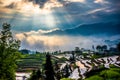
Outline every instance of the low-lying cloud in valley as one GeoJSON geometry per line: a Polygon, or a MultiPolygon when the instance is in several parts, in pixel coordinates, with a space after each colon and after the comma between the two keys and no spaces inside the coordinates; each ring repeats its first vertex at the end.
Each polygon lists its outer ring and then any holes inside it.
{"type": "Polygon", "coordinates": [[[104,41],[106,40],[110,40],[115,41],[113,40],[118,40],[120,35],[113,36],[109,36],[109,37],[104,35],[94,36],[90,35],[92,36],[77,36],[63,35],[65,36],[55,35],[50,36],[46,35],[43,35],[43,33],[49,33],[49,31],[45,31],[47,32],[43,31],[42,32],[40,31],[33,31],[29,32],[16,34],[16,38],[20,40],[21,40],[21,49],[27,49],[39,51],[52,51],[61,50],[63,51],[74,50],[75,47],[85,48],[88,49],[92,49],[93,44],[94,46],[99,45],[108,45],[108,47],[114,46],[115,44],[111,45],[107,44],[108,43],[104,41]]]}

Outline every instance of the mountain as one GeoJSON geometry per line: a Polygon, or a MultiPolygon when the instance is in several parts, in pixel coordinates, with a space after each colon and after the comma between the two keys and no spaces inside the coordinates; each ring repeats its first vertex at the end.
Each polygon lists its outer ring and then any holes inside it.
{"type": "Polygon", "coordinates": [[[96,35],[102,34],[111,35],[116,35],[120,34],[120,30],[119,32],[120,28],[120,23],[117,23],[110,22],[106,23],[101,23],[87,24],[81,25],[77,27],[71,29],[61,30],[56,30],[52,32],[43,34],[46,35],[74,35],[72,36],[79,35],[85,36],[96,35]]]}
{"type": "Polygon", "coordinates": [[[22,49],[18,51],[21,52],[23,54],[35,54],[36,52],[37,51],[33,51],[26,49],[22,49]]]}

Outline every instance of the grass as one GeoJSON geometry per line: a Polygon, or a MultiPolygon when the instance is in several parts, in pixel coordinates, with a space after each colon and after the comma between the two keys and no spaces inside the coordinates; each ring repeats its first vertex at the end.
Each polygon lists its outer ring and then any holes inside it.
{"type": "Polygon", "coordinates": [[[85,75],[88,77],[84,80],[120,80],[120,68],[117,67],[113,65],[112,64],[110,69],[108,69],[101,67],[100,69],[91,71],[85,75]]]}
{"type": "Polygon", "coordinates": [[[105,80],[103,78],[97,75],[93,75],[95,76],[92,76],[84,80],[105,80]]]}

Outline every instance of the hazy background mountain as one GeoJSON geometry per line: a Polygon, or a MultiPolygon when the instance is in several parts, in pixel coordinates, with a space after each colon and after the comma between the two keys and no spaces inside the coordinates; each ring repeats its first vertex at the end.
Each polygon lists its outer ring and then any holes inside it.
{"type": "Polygon", "coordinates": [[[80,35],[84,36],[97,35],[106,35],[110,36],[115,35],[119,35],[120,33],[119,29],[120,31],[120,23],[117,23],[109,22],[107,23],[100,23],[86,24],[80,25],[74,28],[63,30],[56,30],[52,32],[46,33],[44,34],[47,35],[71,35],[75,36],[80,35]]]}

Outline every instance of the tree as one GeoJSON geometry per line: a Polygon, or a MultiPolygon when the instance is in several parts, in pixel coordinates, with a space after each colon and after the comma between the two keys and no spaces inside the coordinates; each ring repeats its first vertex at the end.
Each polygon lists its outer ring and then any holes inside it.
{"type": "Polygon", "coordinates": [[[103,51],[107,50],[107,45],[103,45],[102,48],[103,51]]]}
{"type": "Polygon", "coordinates": [[[117,49],[120,53],[120,41],[117,45],[117,49]]]}
{"type": "Polygon", "coordinates": [[[94,45],[93,44],[92,46],[93,52],[95,49],[94,45]]]}
{"type": "Polygon", "coordinates": [[[75,54],[76,53],[72,52],[72,56],[70,56],[69,60],[74,63],[75,61],[75,54]]]}
{"type": "Polygon", "coordinates": [[[59,70],[60,69],[57,61],[55,61],[55,70],[59,70]]]}
{"type": "Polygon", "coordinates": [[[96,46],[96,50],[100,52],[101,51],[101,47],[102,46],[98,45],[96,46]]]}
{"type": "Polygon", "coordinates": [[[81,52],[80,51],[79,47],[75,47],[75,52],[77,53],[81,52]]]}
{"type": "Polygon", "coordinates": [[[55,69],[55,75],[57,80],[60,80],[61,76],[60,70],[58,69],[60,69],[57,61],[55,61],[55,66],[54,71],[55,69]]]}
{"type": "Polygon", "coordinates": [[[29,79],[27,80],[37,80],[37,77],[36,72],[37,71],[33,70],[31,75],[29,79]]]}
{"type": "Polygon", "coordinates": [[[65,69],[65,77],[71,76],[70,75],[69,70],[69,66],[70,65],[66,64],[65,69]]]}
{"type": "Polygon", "coordinates": [[[42,75],[40,69],[36,70],[38,71],[34,70],[33,71],[29,79],[27,80],[42,80],[42,75]]]}
{"type": "Polygon", "coordinates": [[[40,80],[41,77],[42,79],[42,75],[40,69],[38,69],[36,73],[36,75],[37,79],[35,80],[40,80]]]}
{"type": "Polygon", "coordinates": [[[15,65],[16,58],[17,60],[19,56],[20,58],[20,53],[19,55],[18,50],[20,46],[18,45],[20,45],[20,41],[13,38],[12,33],[10,30],[11,30],[11,28],[10,24],[4,23],[2,26],[2,31],[0,33],[0,80],[15,80],[15,73],[16,63],[15,65]]]}
{"type": "Polygon", "coordinates": [[[77,53],[77,55],[81,55],[82,53],[79,47],[75,47],[75,53],[77,53]]]}
{"type": "Polygon", "coordinates": [[[101,45],[101,50],[105,53],[107,50],[107,45],[103,45],[102,47],[101,45]]]}
{"type": "Polygon", "coordinates": [[[48,54],[46,55],[46,59],[45,70],[46,80],[55,80],[54,77],[54,72],[51,60],[51,56],[48,54]]]}

